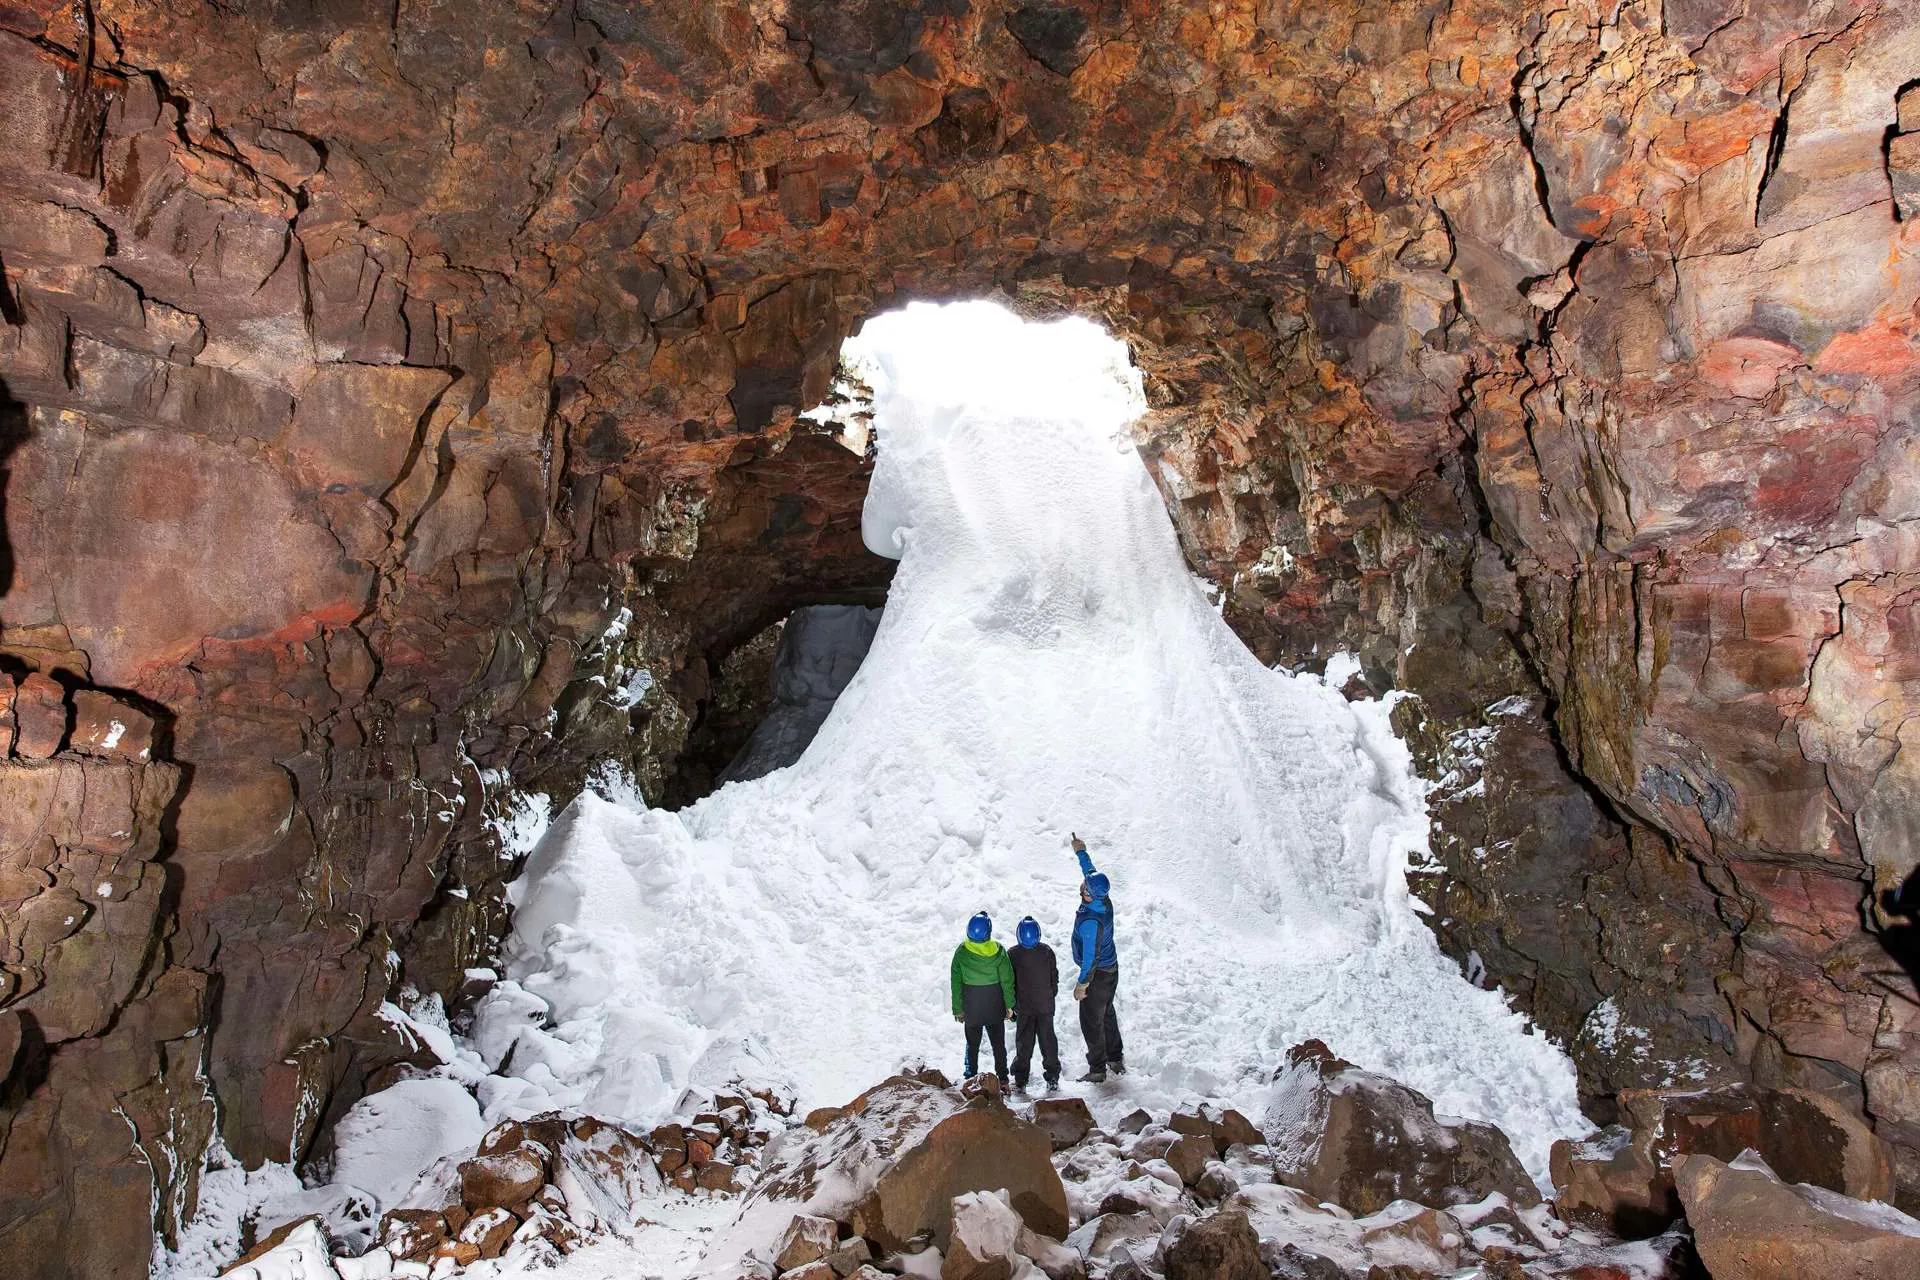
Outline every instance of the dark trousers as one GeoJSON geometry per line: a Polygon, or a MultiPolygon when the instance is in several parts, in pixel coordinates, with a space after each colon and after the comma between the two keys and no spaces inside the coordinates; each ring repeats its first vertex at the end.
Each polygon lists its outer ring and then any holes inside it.
{"type": "Polygon", "coordinates": [[[1013,1080],[1016,1087],[1025,1088],[1030,1076],[1030,1066],[1036,1039],[1041,1051],[1044,1078],[1049,1085],[1057,1083],[1060,1075],[1058,1049],[1052,1010],[1045,1013],[1016,1012],[1016,1048],[1013,1066],[1013,1080]]]}
{"type": "Polygon", "coordinates": [[[970,1077],[976,1074],[978,1053],[982,1030],[986,1032],[993,1053],[996,1075],[1003,1080],[1008,1076],[1005,1043],[1005,1021],[1007,1009],[1002,988],[997,984],[981,986],[970,985],[962,987],[962,1003],[966,1038],[965,1075],[970,1077]]]}
{"type": "Polygon", "coordinates": [[[1080,1001],[1080,1023],[1087,1047],[1087,1059],[1091,1071],[1103,1071],[1109,1066],[1123,1065],[1123,1044],[1114,1009],[1118,977],[1118,969],[1095,969],[1088,980],[1086,996],[1080,1001]]]}

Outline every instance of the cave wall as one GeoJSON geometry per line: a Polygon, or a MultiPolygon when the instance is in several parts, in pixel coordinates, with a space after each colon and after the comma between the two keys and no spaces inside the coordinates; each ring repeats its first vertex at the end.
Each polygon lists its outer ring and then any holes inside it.
{"type": "Polygon", "coordinates": [[[1096,314],[1131,341],[1154,407],[1139,436],[1196,568],[1221,585],[1232,621],[1270,662],[1355,650],[1372,681],[1417,693],[1398,713],[1437,787],[1435,857],[1416,877],[1446,946],[1573,1048],[1596,1114],[1621,1086],[1746,1076],[1811,1084],[1862,1108],[1901,1151],[1904,1195],[1920,1192],[1920,1003],[1878,940],[1875,895],[1912,871],[1919,755],[1913,213],[1920,196],[1920,22],[1897,3],[1406,3],[885,0],[634,6],[603,0],[478,0],[456,7],[349,0],[0,0],[0,442],[5,470],[0,667],[118,696],[160,725],[151,907],[139,922],[93,907],[89,841],[56,817],[51,845],[0,832],[6,974],[46,973],[46,895],[89,902],[66,947],[109,954],[122,973],[99,1023],[52,1024],[1,986],[0,1251],[60,1238],[78,1195],[106,1222],[65,1274],[139,1274],[153,1179],[162,1230],[187,1209],[214,1105],[225,1145],[247,1163],[309,1154],[332,1116],[408,1055],[373,1013],[396,981],[449,991],[503,920],[492,808],[508,784],[567,791],[594,762],[617,756],[659,793],[725,655],[801,603],[879,603],[888,569],[858,546],[865,463],[794,417],[825,394],[840,341],[867,314],[905,298],[998,292],[1028,311],[1096,314]]]}

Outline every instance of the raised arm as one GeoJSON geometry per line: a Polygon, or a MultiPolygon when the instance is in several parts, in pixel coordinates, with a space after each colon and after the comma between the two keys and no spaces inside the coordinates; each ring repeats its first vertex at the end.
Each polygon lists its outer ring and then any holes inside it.
{"type": "Polygon", "coordinates": [[[1085,843],[1078,837],[1076,832],[1070,835],[1070,844],[1078,859],[1082,872],[1083,878],[1093,875],[1095,871],[1094,865],[1086,849],[1085,843]]]}

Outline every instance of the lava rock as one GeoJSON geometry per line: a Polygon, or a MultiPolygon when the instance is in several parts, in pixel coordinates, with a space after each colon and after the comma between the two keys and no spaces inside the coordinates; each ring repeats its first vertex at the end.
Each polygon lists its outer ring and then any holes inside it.
{"type": "Polygon", "coordinates": [[[1006,1199],[992,1192],[972,1192],[952,1199],[948,1239],[941,1270],[941,1280],[1009,1280],[1014,1269],[1017,1237],[1023,1224],[1006,1199]]]}
{"type": "Polygon", "coordinates": [[[486,1209],[519,1205],[531,1199],[547,1180],[546,1162],[539,1148],[529,1144],[493,1155],[478,1156],[461,1164],[459,1170],[462,1203],[476,1215],[486,1209]]]}
{"type": "Polygon", "coordinates": [[[1245,1213],[1223,1210],[1188,1226],[1166,1251],[1164,1261],[1166,1280],[1270,1280],[1271,1273],[1261,1256],[1259,1240],[1245,1213]]]}
{"type": "Polygon", "coordinates": [[[62,685],[45,675],[34,671],[18,684],[13,705],[16,727],[14,752],[30,759],[46,759],[57,753],[67,739],[70,713],[62,685]]]}
{"type": "Polygon", "coordinates": [[[791,1270],[826,1257],[838,1244],[838,1224],[831,1219],[816,1215],[798,1214],[792,1220],[781,1237],[774,1256],[775,1264],[781,1271],[791,1270]]]}
{"type": "Polygon", "coordinates": [[[1398,1199],[1441,1207],[1476,1201],[1496,1192],[1525,1207],[1541,1203],[1538,1191],[1514,1155],[1506,1136],[1492,1125],[1468,1121],[1439,1121],[1429,1100],[1416,1091],[1338,1058],[1317,1040],[1290,1049],[1286,1063],[1276,1074],[1263,1129],[1272,1148],[1279,1180],[1358,1214],[1373,1214],[1398,1199]]]}
{"type": "Polygon", "coordinates": [[[1825,1280],[1884,1280],[1889,1277],[1920,1275],[1920,1222],[1883,1204],[1871,1204],[1803,1184],[1785,1184],[1756,1157],[1745,1156],[1729,1164],[1705,1155],[1684,1155],[1674,1165],[1674,1177],[1702,1260],[1716,1280],[1787,1280],[1816,1275],[1825,1280]]]}
{"type": "Polygon", "coordinates": [[[1093,1128],[1093,1117],[1084,1099],[1077,1097],[1049,1097],[1039,1099],[1033,1104],[1031,1119],[1034,1124],[1046,1131],[1056,1151],[1072,1147],[1084,1139],[1093,1128]]]}

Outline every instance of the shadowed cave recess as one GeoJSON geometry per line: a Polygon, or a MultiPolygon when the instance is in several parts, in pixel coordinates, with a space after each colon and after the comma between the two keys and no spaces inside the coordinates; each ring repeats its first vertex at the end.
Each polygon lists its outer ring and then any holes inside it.
{"type": "Polygon", "coordinates": [[[1261,661],[1294,670],[1355,654],[1354,697],[1404,691],[1393,718],[1430,787],[1431,853],[1408,877],[1444,950],[1571,1054],[1590,1119],[1619,1120],[1621,1091],[1748,1082],[1821,1094],[1891,1143],[1898,1204],[1920,1208],[1920,1009],[1898,891],[1920,861],[1920,361],[1914,346],[1920,168],[1920,19],[1896,3],[1361,4],[927,0],[391,4],[0,1],[0,440],[5,528],[0,587],[0,1257],[37,1257],[43,1277],[139,1275],[192,1211],[210,1143],[247,1166],[324,1157],[333,1121],[424,1052],[378,1013],[404,983],[462,1013],[508,926],[510,796],[533,790],[563,803],[610,764],[659,805],[709,792],[771,704],[776,624],[808,606],[881,607],[893,567],[860,543],[871,456],[805,413],[831,397],[841,345],[868,318],[913,300],[991,297],[1027,317],[1087,316],[1128,343],[1150,407],[1132,430],[1193,569],[1261,661]]]}

